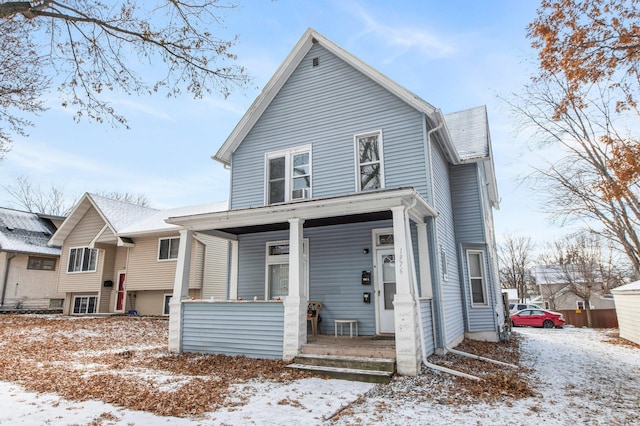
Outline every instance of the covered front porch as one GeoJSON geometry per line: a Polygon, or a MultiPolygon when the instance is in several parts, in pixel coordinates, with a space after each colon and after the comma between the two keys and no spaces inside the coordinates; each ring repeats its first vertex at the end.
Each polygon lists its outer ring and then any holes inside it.
{"type": "Polygon", "coordinates": [[[314,337],[308,336],[307,309],[309,300],[322,302],[319,340],[334,335],[334,320],[349,319],[357,321],[359,334],[368,338],[385,333],[395,337],[393,344],[398,372],[407,375],[417,374],[421,357],[435,348],[432,315],[432,295],[428,221],[437,214],[412,188],[406,188],[280,205],[171,218],[169,222],[182,226],[170,322],[170,350],[223,353],[290,360],[301,353],[305,344],[313,342],[314,337]],[[194,231],[225,238],[231,242],[228,300],[191,301],[186,290],[189,274],[188,247],[194,231]]]}

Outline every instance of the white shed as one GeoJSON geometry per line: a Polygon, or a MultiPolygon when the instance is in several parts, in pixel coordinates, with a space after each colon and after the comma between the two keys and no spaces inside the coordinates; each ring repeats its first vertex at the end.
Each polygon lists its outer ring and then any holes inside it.
{"type": "Polygon", "coordinates": [[[640,280],[611,290],[614,297],[620,333],[620,337],[624,338],[637,344],[640,344],[640,280]]]}

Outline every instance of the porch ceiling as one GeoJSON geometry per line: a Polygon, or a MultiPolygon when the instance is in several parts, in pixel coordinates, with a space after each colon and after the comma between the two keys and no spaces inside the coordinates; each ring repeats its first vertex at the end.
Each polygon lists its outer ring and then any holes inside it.
{"type": "Polygon", "coordinates": [[[289,219],[300,218],[305,220],[304,224],[305,228],[322,226],[388,219],[392,217],[391,208],[398,206],[407,207],[411,218],[421,223],[427,216],[436,216],[437,212],[412,188],[403,188],[377,191],[277,205],[224,211],[177,217],[170,217],[167,222],[190,230],[202,232],[213,231],[230,235],[288,229],[289,219]]]}

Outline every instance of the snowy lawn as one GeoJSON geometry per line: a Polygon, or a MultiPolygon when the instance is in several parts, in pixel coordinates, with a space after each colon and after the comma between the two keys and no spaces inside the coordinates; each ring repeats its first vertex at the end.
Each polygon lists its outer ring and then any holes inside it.
{"type": "MultiPolygon", "coordinates": [[[[418,378],[398,377],[386,386],[307,377],[287,371],[277,362],[189,355],[177,357],[166,353],[166,321],[147,319],[71,319],[60,317],[6,316],[0,316],[0,424],[45,425],[227,425],[248,424],[271,425],[465,424],[474,425],[507,424],[640,424],[640,348],[616,338],[614,331],[567,328],[549,329],[516,328],[521,354],[519,372],[450,355],[445,358],[432,357],[431,361],[484,377],[480,384],[425,370],[418,378]],[[160,415],[156,413],[173,413],[180,416],[160,415]],[[204,412],[197,407],[211,407],[204,412]]],[[[512,348],[498,345],[488,353],[504,361],[513,356],[512,348]]],[[[472,345],[465,350],[477,349],[472,345]]]]}

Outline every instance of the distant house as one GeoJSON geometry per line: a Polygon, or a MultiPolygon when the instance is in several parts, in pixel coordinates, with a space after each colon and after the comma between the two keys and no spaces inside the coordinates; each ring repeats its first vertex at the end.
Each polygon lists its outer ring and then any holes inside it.
{"type": "Polygon", "coordinates": [[[640,280],[614,289],[612,291],[615,301],[620,333],[621,337],[640,345],[640,280]]]}
{"type": "Polygon", "coordinates": [[[603,294],[603,280],[599,273],[590,273],[588,277],[584,277],[577,266],[571,265],[539,265],[534,268],[534,273],[537,285],[539,286],[540,292],[544,309],[559,310],[582,310],[586,309],[584,300],[571,291],[571,282],[579,289],[582,287],[591,287],[592,295],[589,302],[592,310],[603,309],[615,309],[615,304],[613,298],[610,294],[603,294]]]}
{"type": "Polygon", "coordinates": [[[63,220],[63,217],[32,213],[5,208],[0,208],[0,306],[3,310],[19,308],[28,309],[58,309],[62,307],[63,294],[57,292],[57,278],[59,267],[60,247],[51,247],[47,245],[48,240],[63,220]]]}
{"type": "Polygon", "coordinates": [[[433,352],[457,345],[466,337],[497,342],[505,324],[497,272],[492,208],[498,207],[487,112],[483,106],[447,115],[311,29],[307,30],[214,157],[231,170],[231,197],[228,211],[169,218],[169,222],[182,227],[178,261],[183,269],[176,277],[170,323],[170,351],[226,353],[268,358],[293,359],[307,342],[307,302],[322,302],[320,333],[332,334],[340,322],[356,323],[360,336],[381,335],[395,339],[397,368],[400,374],[417,375],[421,360],[433,352]],[[198,231],[222,237],[231,243],[229,302],[190,301],[188,287],[189,241],[198,231]]]}
{"type": "MultiPolygon", "coordinates": [[[[61,265],[58,281],[58,291],[64,295],[64,314],[120,313],[135,312],[141,315],[169,315],[168,304],[171,297],[176,273],[177,253],[180,237],[177,226],[166,224],[165,219],[170,216],[222,210],[226,209],[226,202],[166,210],[157,210],[86,193],[80,200],[50,240],[50,244],[62,246],[61,265]]],[[[226,240],[198,233],[191,241],[192,262],[188,279],[189,296],[196,298],[226,298],[226,275],[228,248],[226,240]]]]}

